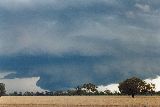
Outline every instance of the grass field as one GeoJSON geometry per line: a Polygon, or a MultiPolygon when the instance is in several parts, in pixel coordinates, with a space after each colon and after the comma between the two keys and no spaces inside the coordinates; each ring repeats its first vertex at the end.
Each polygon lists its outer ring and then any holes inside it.
{"type": "Polygon", "coordinates": [[[160,107],[160,97],[154,96],[150,97],[144,96],[140,96],[133,99],[133,98],[126,96],[120,96],[122,97],[116,96],[79,96],[67,96],[49,97],[12,97],[6,96],[8,97],[1,97],[0,100],[0,107],[160,107]]]}

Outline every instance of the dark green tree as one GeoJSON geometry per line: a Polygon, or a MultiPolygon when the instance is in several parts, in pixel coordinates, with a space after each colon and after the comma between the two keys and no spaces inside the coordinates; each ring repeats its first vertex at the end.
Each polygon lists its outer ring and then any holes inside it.
{"type": "Polygon", "coordinates": [[[118,87],[120,92],[122,93],[120,94],[125,94],[132,95],[133,99],[136,94],[145,94],[149,92],[153,92],[154,90],[154,84],[151,85],[146,83],[146,82],[138,78],[134,77],[127,79],[124,81],[120,83],[119,82],[119,87],[118,87]]]}
{"type": "Polygon", "coordinates": [[[106,90],[103,92],[107,95],[112,95],[112,92],[110,90],[106,90]]]}
{"type": "Polygon", "coordinates": [[[18,96],[18,92],[16,91],[14,91],[13,94],[13,96],[18,96]]]}
{"type": "Polygon", "coordinates": [[[24,93],[20,92],[19,91],[18,96],[22,96],[23,94],[24,93]]]}
{"type": "Polygon", "coordinates": [[[83,84],[82,89],[86,91],[86,93],[90,95],[93,94],[98,93],[97,86],[91,83],[87,83],[89,84],[83,84]]]}
{"type": "Polygon", "coordinates": [[[54,95],[59,96],[65,95],[63,94],[65,93],[61,90],[54,92],[54,95]]]}
{"type": "Polygon", "coordinates": [[[148,94],[153,95],[155,92],[155,84],[149,83],[151,84],[147,83],[149,84],[146,83],[144,87],[142,89],[141,94],[148,94]]]}
{"type": "Polygon", "coordinates": [[[6,90],[5,89],[5,84],[1,83],[0,84],[0,97],[4,95],[5,95],[6,90]]]}
{"type": "Polygon", "coordinates": [[[82,89],[82,86],[77,86],[76,89],[76,93],[75,91],[76,95],[85,95],[86,93],[86,91],[82,89]]]}
{"type": "Polygon", "coordinates": [[[67,90],[67,94],[70,96],[78,95],[77,94],[77,90],[67,90]]]}

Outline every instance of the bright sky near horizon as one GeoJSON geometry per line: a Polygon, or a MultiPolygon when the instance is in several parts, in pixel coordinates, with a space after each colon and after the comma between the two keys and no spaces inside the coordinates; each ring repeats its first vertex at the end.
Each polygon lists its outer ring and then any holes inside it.
{"type": "MultiPolygon", "coordinates": [[[[6,76],[11,73],[0,73],[1,77],[0,78],[0,83],[4,83],[6,87],[6,91],[7,93],[20,92],[24,93],[24,92],[28,91],[33,92],[38,92],[36,91],[40,92],[51,91],[49,90],[45,90],[41,88],[38,86],[37,85],[38,80],[39,82],[40,77],[36,77],[24,78],[19,78],[9,79],[5,79],[5,75],[6,76]]],[[[105,90],[109,90],[114,93],[115,92],[119,92],[118,86],[120,85],[117,83],[112,83],[114,84],[109,84],[105,86],[106,85],[99,85],[97,88],[97,89],[100,93],[101,91],[104,92],[105,90]]],[[[156,92],[160,91],[160,76],[158,76],[154,79],[149,78],[144,80],[145,81],[148,83],[152,83],[155,84],[155,90],[156,92]]]]}

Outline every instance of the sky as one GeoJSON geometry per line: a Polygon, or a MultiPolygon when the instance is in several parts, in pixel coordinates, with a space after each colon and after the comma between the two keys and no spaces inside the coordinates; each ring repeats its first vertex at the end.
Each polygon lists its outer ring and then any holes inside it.
{"type": "Polygon", "coordinates": [[[14,72],[9,72],[7,73],[0,73],[1,77],[0,75],[0,82],[5,84],[6,93],[10,93],[17,92],[19,93],[20,92],[24,93],[29,91],[30,92],[38,92],[36,91],[41,92],[49,91],[50,90],[45,90],[36,85],[38,81],[40,78],[41,77],[36,77],[20,78],[14,78],[10,79],[12,78],[9,79],[4,77],[11,73],[12,73],[14,72]]]}
{"type": "Polygon", "coordinates": [[[60,90],[69,89],[85,83],[91,82],[97,85],[101,85],[105,86],[114,83],[118,83],[127,78],[134,76],[144,79],[150,78],[152,79],[160,75],[160,22],[160,0],[0,0],[0,73],[5,74],[5,76],[1,76],[8,84],[10,80],[20,79],[25,80],[24,84],[17,84],[19,80],[15,81],[15,84],[23,86],[32,83],[37,90],[60,90]]]}

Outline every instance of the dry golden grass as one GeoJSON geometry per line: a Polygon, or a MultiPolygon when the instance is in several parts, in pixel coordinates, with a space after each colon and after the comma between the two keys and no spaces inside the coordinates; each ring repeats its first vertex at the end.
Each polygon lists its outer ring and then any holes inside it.
{"type": "Polygon", "coordinates": [[[0,100],[0,107],[160,107],[160,97],[154,96],[150,97],[144,96],[140,96],[133,99],[133,98],[126,96],[69,96],[47,97],[11,97],[7,96],[5,97],[1,97],[0,100]]]}

